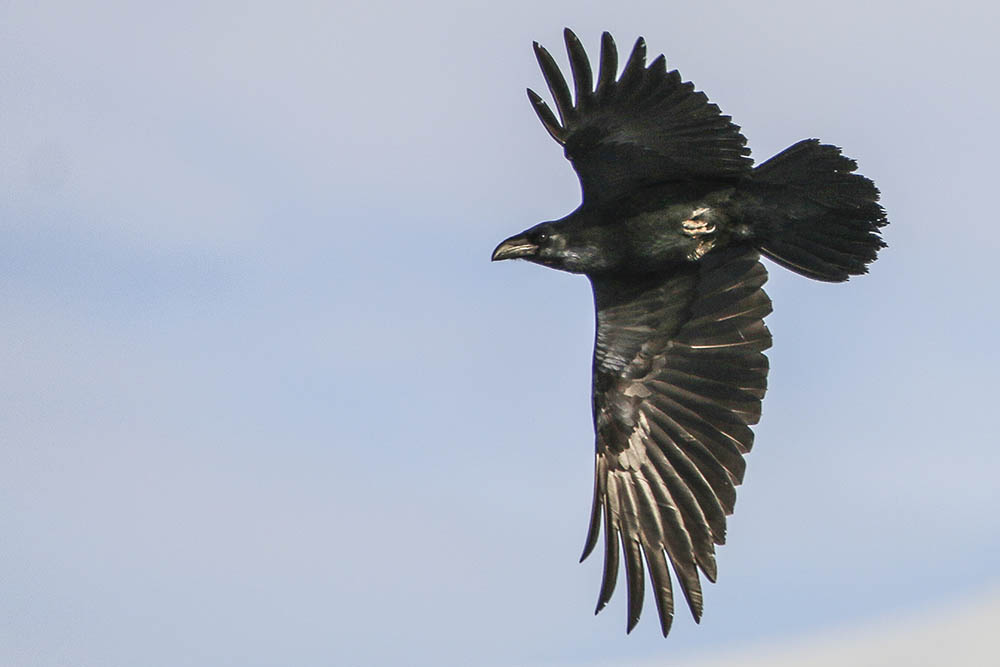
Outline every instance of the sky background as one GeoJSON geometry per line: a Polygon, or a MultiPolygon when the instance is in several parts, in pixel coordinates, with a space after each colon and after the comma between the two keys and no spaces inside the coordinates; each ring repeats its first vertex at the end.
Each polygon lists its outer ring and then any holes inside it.
{"type": "Polygon", "coordinates": [[[0,586],[0,664],[19,667],[483,665],[549,667],[577,665],[994,664],[989,643],[1000,620],[997,407],[997,168],[999,99],[996,3],[800,2],[348,2],[0,2],[0,586]],[[624,590],[594,619],[601,555],[577,565],[591,505],[593,440],[589,401],[593,301],[586,280],[524,263],[489,263],[496,242],[541,220],[561,217],[580,202],[576,176],[530,110],[523,88],[544,89],[530,46],[537,38],[565,65],[560,32],[572,26],[595,58],[601,30],[612,30],[624,52],[638,34],[741,124],[758,161],[807,136],[839,145],[879,184],[889,216],[888,247],[869,275],[841,286],[814,283],[769,264],[774,344],[763,418],[700,627],[681,608],[669,640],[661,639],[651,602],[638,628],[626,638],[624,590]]]}

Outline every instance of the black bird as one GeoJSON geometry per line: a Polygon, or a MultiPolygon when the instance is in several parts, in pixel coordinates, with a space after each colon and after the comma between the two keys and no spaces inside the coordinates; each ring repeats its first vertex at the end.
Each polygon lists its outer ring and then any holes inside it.
{"type": "Polygon", "coordinates": [[[726,516],[733,512],[736,486],[741,482],[765,390],[771,337],[763,321],[772,306],[762,287],[768,277],[759,255],[807,277],[836,283],[865,272],[884,244],[877,231],[887,223],[877,189],[838,148],[807,138],[754,168],[740,130],[676,71],[667,71],[662,54],[646,66],[644,40],[639,37],[619,77],[616,44],[609,33],[603,33],[596,85],[587,56],[578,38],[567,28],[565,38],[572,74],[573,94],[551,55],[535,42],[534,49],[559,118],[533,90],[526,91],[539,119],[573,165],[582,186],[582,205],[562,219],[541,223],[500,243],[492,260],[519,258],[590,278],[597,317],[593,367],[592,402],[596,442],[595,483],[591,521],[581,561],[597,544],[603,518],[606,557],[596,612],[605,607],[616,585],[621,547],[624,557],[628,595],[628,632],[640,617],[648,566],[664,637],[671,627],[674,603],[668,560],[696,621],[703,614],[699,569],[710,582],[716,579],[715,545],[725,543],[726,516]]]}

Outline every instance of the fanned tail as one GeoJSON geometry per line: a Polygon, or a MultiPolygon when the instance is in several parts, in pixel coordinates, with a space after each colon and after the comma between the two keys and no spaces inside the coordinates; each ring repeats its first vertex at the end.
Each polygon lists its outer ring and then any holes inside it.
{"type": "Polygon", "coordinates": [[[876,259],[878,251],[886,246],[878,230],[888,223],[883,208],[878,204],[879,192],[871,180],[854,172],[857,166],[854,160],[842,155],[838,147],[818,143],[817,139],[807,139],[797,143],[753,169],[752,181],[766,189],[768,206],[754,226],[761,253],[778,264],[807,277],[828,282],[843,282],[851,276],[867,273],[867,265],[876,259]]]}

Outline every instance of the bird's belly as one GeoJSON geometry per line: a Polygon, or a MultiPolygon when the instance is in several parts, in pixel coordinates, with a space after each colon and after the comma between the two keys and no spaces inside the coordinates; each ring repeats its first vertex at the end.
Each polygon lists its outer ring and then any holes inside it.
{"type": "Polygon", "coordinates": [[[631,219],[626,223],[629,230],[629,251],[627,257],[631,269],[644,271],[663,269],[679,264],[698,260],[718,244],[721,239],[722,216],[711,207],[700,205],[675,205],[662,210],[642,214],[631,219]]]}

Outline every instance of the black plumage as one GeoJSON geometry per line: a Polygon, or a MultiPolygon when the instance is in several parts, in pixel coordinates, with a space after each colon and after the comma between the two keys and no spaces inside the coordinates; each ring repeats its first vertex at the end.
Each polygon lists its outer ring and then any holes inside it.
{"type": "Polygon", "coordinates": [[[583,559],[594,549],[604,528],[605,564],[597,611],[609,601],[615,587],[622,554],[626,571],[629,632],[640,618],[648,567],[663,634],[667,635],[674,614],[670,568],[697,621],[703,612],[700,573],[713,582],[716,578],[715,545],[725,543],[726,516],[734,512],[735,488],[741,481],[766,387],[770,335],[763,321],[772,306],[762,288],[767,276],[760,254],[813,279],[836,282],[864,273],[884,244],[877,230],[887,223],[875,186],[835,147],[805,139],[755,168],[738,127],[660,57],[645,65],[645,43],[640,37],[619,76],[615,41],[604,32],[596,79],[578,37],[566,29],[565,38],[572,74],[572,91],[549,52],[535,43],[535,51],[557,113],[530,89],[528,97],[547,132],[562,146],[582,182],[583,201],[579,208],[560,220],[542,223],[502,242],[493,253],[493,260],[520,258],[561,270],[588,275],[593,288],[597,317],[593,370],[593,410],[596,439],[595,484],[592,514],[583,559]]]}

